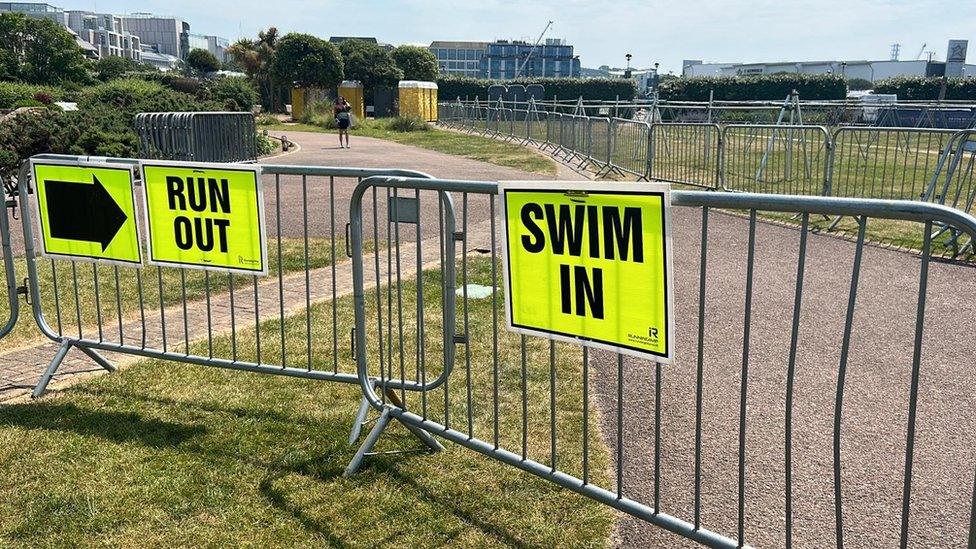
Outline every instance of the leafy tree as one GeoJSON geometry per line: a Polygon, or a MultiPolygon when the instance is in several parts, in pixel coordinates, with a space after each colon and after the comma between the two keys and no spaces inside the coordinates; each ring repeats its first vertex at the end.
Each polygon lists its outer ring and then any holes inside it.
{"type": "Polygon", "coordinates": [[[67,82],[84,82],[88,78],[84,56],[71,34],[52,20],[28,18],[21,14],[5,13],[0,15],[0,78],[38,84],[53,84],[67,82]]]}
{"type": "Polygon", "coordinates": [[[308,34],[289,33],[280,40],[272,65],[272,72],[277,81],[303,87],[328,89],[335,88],[343,80],[343,60],[338,48],[334,44],[308,34]]]}
{"type": "Polygon", "coordinates": [[[278,31],[275,27],[270,27],[266,30],[259,32],[257,39],[240,39],[228,48],[228,52],[231,56],[235,65],[240,67],[260,91],[263,104],[273,109],[277,108],[279,96],[275,80],[272,75],[271,66],[279,42],[278,31]]]}
{"type": "Polygon", "coordinates": [[[204,75],[221,70],[221,62],[211,53],[206,49],[194,48],[187,54],[186,63],[187,67],[195,74],[204,75]]]}
{"type": "Polygon", "coordinates": [[[427,48],[418,46],[402,45],[394,49],[391,54],[397,67],[402,71],[404,79],[410,80],[433,81],[437,78],[439,71],[437,59],[431,51],[427,48]]]}
{"type": "Polygon", "coordinates": [[[376,44],[360,40],[346,40],[339,45],[344,67],[345,78],[349,80],[358,80],[369,94],[376,86],[392,86],[403,77],[403,73],[397,65],[390,53],[376,44]]]}

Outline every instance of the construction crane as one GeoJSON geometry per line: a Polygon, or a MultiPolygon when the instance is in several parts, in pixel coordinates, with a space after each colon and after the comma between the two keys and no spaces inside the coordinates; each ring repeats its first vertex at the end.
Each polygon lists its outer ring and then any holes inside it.
{"type": "Polygon", "coordinates": [[[532,54],[536,48],[542,40],[545,34],[553,24],[553,20],[550,20],[531,48],[522,64],[518,67],[515,74],[515,78],[518,78],[523,70],[527,64],[532,54]]]}
{"type": "Polygon", "coordinates": [[[925,53],[925,48],[927,47],[927,43],[923,43],[916,57],[916,61],[921,59],[923,54],[925,53]]]}

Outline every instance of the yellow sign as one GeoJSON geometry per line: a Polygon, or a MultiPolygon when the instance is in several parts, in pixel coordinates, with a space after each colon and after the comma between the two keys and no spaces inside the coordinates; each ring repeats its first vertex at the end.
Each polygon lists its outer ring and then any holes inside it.
{"type": "Polygon", "coordinates": [[[31,164],[37,199],[37,212],[41,236],[42,254],[49,257],[83,258],[141,265],[141,248],[133,195],[133,171],[128,166],[88,163],[32,160],[31,164]]]}
{"type": "Polygon", "coordinates": [[[579,343],[667,363],[672,361],[673,308],[671,294],[670,185],[657,183],[613,184],[550,182],[502,182],[499,187],[500,207],[505,234],[503,253],[508,328],[517,332],[579,343]]]}
{"type": "Polygon", "coordinates": [[[150,264],[199,268],[260,275],[267,275],[267,257],[263,195],[259,167],[239,165],[147,161],[141,163],[148,237],[150,264]]]}

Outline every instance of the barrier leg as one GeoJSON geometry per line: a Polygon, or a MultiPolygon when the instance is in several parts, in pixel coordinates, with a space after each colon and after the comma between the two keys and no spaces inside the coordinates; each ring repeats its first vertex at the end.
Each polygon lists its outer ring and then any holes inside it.
{"type": "Polygon", "coordinates": [[[369,409],[369,403],[366,397],[362,397],[359,409],[357,413],[356,418],[351,430],[348,441],[348,443],[351,447],[356,441],[360,437],[363,425],[366,420],[366,416],[369,409]]]}
{"type": "Polygon", "coordinates": [[[370,452],[375,445],[381,433],[384,431],[390,420],[390,413],[388,409],[384,409],[364,441],[344,471],[344,476],[350,476],[358,472],[367,453],[370,452]]]}
{"type": "Polygon", "coordinates": [[[114,365],[100,354],[92,349],[82,346],[75,346],[84,353],[104,369],[109,372],[114,372],[118,369],[114,365]]]}
{"type": "Polygon", "coordinates": [[[66,340],[62,342],[57,353],[39,380],[32,393],[32,398],[39,398],[45,391],[47,386],[73,344],[66,340]]]}

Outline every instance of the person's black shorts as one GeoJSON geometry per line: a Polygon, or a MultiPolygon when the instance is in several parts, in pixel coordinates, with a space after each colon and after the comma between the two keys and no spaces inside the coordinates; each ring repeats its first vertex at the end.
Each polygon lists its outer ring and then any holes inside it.
{"type": "Polygon", "coordinates": [[[340,119],[336,122],[338,122],[338,128],[343,130],[348,129],[348,128],[350,124],[350,120],[348,119],[340,119]]]}

